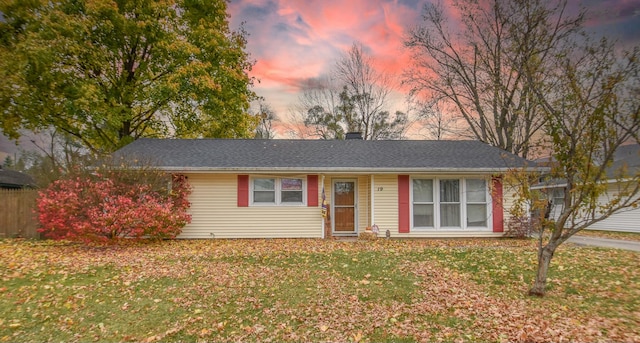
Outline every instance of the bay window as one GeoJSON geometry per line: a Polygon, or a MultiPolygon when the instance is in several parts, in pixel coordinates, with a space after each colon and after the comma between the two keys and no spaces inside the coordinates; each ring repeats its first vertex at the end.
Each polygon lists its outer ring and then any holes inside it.
{"type": "Polygon", "coordinates": [[[450,178],[443,179],[437,178],[413,178],[411,190],[411,227],[419,229],[456,229],[479,228],[488,228],[489,205],[488,180],[479,178],[462,178],[458,179],[450,178]]]}

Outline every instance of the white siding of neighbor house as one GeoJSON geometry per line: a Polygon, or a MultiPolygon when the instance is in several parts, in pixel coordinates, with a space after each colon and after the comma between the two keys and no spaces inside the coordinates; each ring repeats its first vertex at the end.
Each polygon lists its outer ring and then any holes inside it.
{"type": "MultiPolygon", "coordinates": [[[[629,208],[618,212],[605,219],[586,228],[586,230],[601,230],[608,231],[631,232],[640,233],[640,208],[629,208]]],[[[613,199],[619,191],[617,183],[610,183],[607,188],[607,192],[599,198],[599,202],[601,205],[605,205],[613,199]]],[[[562,210],[562,203],[553,206],[551,212],[551,217],[556,220],[559,218],[562,210]]],[[[553,192],[552,188],[547,192],[553,192]]]]}
{"type": "MultiPolygon", "coordinates": [[[[631,209],[631,208],[614,214],[608,218],[592,225],[586,228],[590,230],[601,230],[612,231],[631,232],[640,233],[640,208],[631,209]]],[[[611,198],[615,197],[618,192],[618,186],[614,183],[608,185],[607,194],[601,196],[599,200],[601,204],[605,204],[611,200],[611,198]]]]}
{"type": "Polygon", "coordinates": [[[320,207],[294,206],[257,206],[237,207],[237,174],[187,174],[189,182],[192,187],[192,193],[189,198],[191,205],[190,212],[192,216],[192,222],[186,226],[178,237],[191,239],[197,238],[322,238],[322,220],[320,207]]]}

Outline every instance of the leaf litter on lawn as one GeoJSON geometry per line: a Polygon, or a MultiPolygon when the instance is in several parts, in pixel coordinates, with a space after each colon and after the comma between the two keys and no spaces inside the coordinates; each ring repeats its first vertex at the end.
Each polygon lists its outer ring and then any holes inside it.
{"type": "Polygon", "coordinates": [[[50,241],[38,242],[14,240],[0,240],[0,275],[3,281],[0,304],[0,341],[85,341],[89,340],[154,341],[507,341],[640,341],[638,300],[638,254],[581,248],[561,250],[552,266],[549,297],[540,299],[523,296],[534,272],[535,242],[527,240],[379,240],[372,242],[293,240],[213,240],[134,243],[122,246],[90,247],[50,241]],[[615,306],[620,307],[617,312],[608,311],[615,306]],[[599,284],[589,289],[595,279],[599,284]],[[616,285],[615,278],[625,283],[616,285]],[[594,269],[594,260],[601,265],[594,269]]]}

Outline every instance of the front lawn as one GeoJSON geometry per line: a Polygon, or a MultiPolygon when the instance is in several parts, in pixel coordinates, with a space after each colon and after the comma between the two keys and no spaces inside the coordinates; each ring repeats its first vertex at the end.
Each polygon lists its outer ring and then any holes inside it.
{"type": "Polygon", "coordinates": [[[552,264],[548,297],[540,299],[525,296],[535,271],[535,242],[520,240],[378,240],[374,242],[343,242],[316,240],[227,240],[171,241],[115,247],[88,248],[73,244],[37,241],[3,240],[0,244],[0,341],[275,341],[640,341],[640,254],[626,251],[562,246],[552,264]]]}
{"type": "Polygon", "coordinates": [[[623,240],[634,241],[640,241],[640,233],[628,232],[609,231],[597,230],[581,230],[577,235],[593,237],[598,237],[602,238],[623,240]]]}

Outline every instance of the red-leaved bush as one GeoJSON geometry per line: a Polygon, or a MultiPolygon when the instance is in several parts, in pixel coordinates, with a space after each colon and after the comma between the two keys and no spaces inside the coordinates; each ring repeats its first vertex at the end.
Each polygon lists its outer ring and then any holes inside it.
{"type": "Polygon", "coordinates": [[[145,182],[145,176],[131,171],[122,171],[112,170],[103,174],[97,173],[79,176],[53,182],[48,188],[40,192],[37,201],[38,217],[41,227],[39,231],[49,238],[88,242],[104,242],[126,238],[149,238],[153,239],[172,238],[178,235],[191,218],[187,211],[190,205],[187,198],[190,193],[190,187],[184,175],[174,175],[163,183],[159,178],[151,178],[156,182],[145,182]],[[166,189],[171,179],[171,189],[166,189]],[[132,179],[132,175],[140,176],[132,179]]]}

